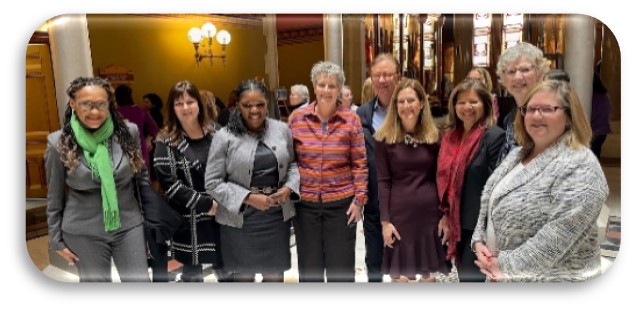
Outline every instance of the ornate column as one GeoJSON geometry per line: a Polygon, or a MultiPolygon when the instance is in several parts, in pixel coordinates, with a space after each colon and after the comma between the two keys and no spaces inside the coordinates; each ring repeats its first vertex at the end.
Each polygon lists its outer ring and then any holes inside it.
{"type": "Polygon", "coordinates": [[[579,96],[585,112],[590,121],[593,79],[594,43],[594,39],[595,31],[593,18],[585,15],[566,15],[566,22],[565,45],[566,47],[564,61],[564,70],[571,76],[571,84],[579,96]]]}
{"type": "Polygon", "coordinates": [[[62,15],[55,18],[49,22],[49,33],[52,63],[55,83],[58,112],[58,116],[63,126],[63,117],[68,99],[66,91],[71,81],[80,76],[94,76],[93,70],[87,19],[85,14],[76,14],[72,15],[62,15]]]}
{"type": "Polygon", "coordinates": [[[342,54],[343,46],[343,37],[342,14],[325,14],[324,19],[324,36],[325,60],[330,61],[337,64],[341,67],[343,67],[343,52],[342,54]]]}

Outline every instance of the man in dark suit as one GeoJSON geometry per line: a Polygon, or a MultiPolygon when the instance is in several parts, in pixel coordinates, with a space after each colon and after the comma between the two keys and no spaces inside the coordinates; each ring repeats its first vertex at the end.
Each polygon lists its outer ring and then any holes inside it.
{"type": "Polygon", "coordinates": [[[373,135],[383,122],[386,116],[391,97],[400,78],[399,68],[400,68],[398,60],[390,54],[379,54],[374,58],[370,71],[373,88],[377,96],[357,109],[357,113],[361,120],[364,133],[369,177],[368,178],[368,201],[364,208],[364,217],[363,221],[366,251],[365,259],[369,282],[382,282],[382,274],[381,269],[383,254],[383,243],[382,226],[380,221],[377,176],[374,151],[375,142],[373,135]]]}

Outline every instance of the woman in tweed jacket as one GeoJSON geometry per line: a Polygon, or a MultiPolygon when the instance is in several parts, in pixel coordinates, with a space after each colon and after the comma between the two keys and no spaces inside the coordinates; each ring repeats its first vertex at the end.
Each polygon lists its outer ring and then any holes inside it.
{"type": "Polygon", "coordinates": [[[472,240],[472,245],[477,257],[476,263],[484,274],[493,281],[584,281],[600,274],[600,250],[598,242],[596,220],[608,195],[608,186],[598,161],[588,147],[591,137],[591,130],[578,97],[568,83],[559,81],[544,81],[530,91],[515,120],[515,138],[521,147],[509,154],[489,179],[483,191],[479,219],[472,240]]]}
{"type": "Polygon", "coordinates": [[[177,82],[171,89],[168,98],[168,116],[167,125],[157,137],[154,164],[158,180],[170,205],[184,217],[187,223],[172,236],[171,251],[176,259],[184,265],[181,280],[185,282],[202,282],[202,264],[213,264],[217,267],[221,264],[218,243],[218,225],[214,219],[217,203],[205,192],[204,179],[208,153],[215,129],[207,126],[206,110],[199,92],[195,85],[188,81],[177,82]]]}
{"type": "Polygon", "coordinates": [[[221,250],[225,270],[233,273],[233,282],[254,282],[255,273],[262,273],[263,282],[282,282],[284,278],[284,271],[291,267],[290,241],[290,219],[296,214],[292,200],[298,200],[300,178],[295,159],[291,132],[286,124],[267,117],[267,104],[275,104],[267,101],[265,85],[255,80],[247,80],[240,83],[236,89],[238,100],[236,109],[231,112],[227,126],[220,130],[214,138],[209,155],[205,177],[205,188],[219,203],[216,219],[220,224],[221,250]]]}

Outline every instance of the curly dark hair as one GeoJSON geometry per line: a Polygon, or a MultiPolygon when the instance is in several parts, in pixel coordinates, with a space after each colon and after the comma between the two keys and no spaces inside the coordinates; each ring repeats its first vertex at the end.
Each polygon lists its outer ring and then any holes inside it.
{"type": "MultiPolygon", "coordinates": [[[[131,163],[134,173],[139,173],[144,165],[145,165],[140,152],[140,147],[136,142],[135,138],[129,132],[122,116],[115,108],[115,99],[113,87],[107,80],[97,77],[79,77],[72,81],[66,92],[70,100],[74,100],[78,91],[87,86],[98,86],[104,89],[107,94],[109,105],[109,112],[113,121],[114,129],[113,135],[116,142],[118,142],[131,163]]],[[[62,129],[62,135],[56,147],[61,156],[61,160],[71,173],[76,168],[79,156],[78,144],[75,136],[71,128],[70,121],[73,112],[69,101],[66,108],[64,118],[64,125],[62,129]]]]}

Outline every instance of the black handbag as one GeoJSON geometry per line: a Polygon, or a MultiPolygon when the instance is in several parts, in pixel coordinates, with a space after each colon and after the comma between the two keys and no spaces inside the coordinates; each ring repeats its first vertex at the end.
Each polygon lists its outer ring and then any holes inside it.
{"type": "Polygon", "coordinates": [[[141,185],[137,184],[138,195],[144,218],[144,224],[145,234],[149,241],[156,243],[162,243],[170,239],[177,230],[186,222],[182,215],[172,208],[158,192],[149,185],[141,185]]]}

